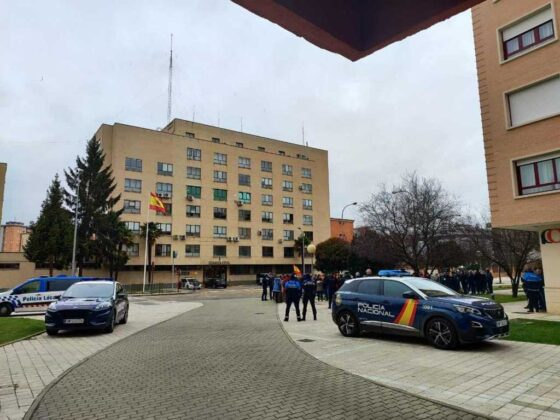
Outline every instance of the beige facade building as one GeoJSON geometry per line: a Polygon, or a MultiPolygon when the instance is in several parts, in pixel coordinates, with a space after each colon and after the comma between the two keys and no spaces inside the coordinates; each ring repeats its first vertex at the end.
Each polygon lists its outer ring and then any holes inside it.
{"type": "Polygon", "coordinates": [[[0,227],[0,252],[12,253],[23,252],[23,248],[27,242],[31,230],[21,222],[8,222],[0,227]]]}
{"type": "Polygon", "coordinates": [[[156,271],[170,271],[173,261],[183,274],[200,278],[223,274],[233,281],[255,279],[255,274],[261,272],[291,272],[294,264],[302,262],[294,248],[294,240],[304,232],[315,244],[330,238],[330,222],[328,160],[327,151],[192,122],[176,119],[161,131],[119,124],[101,126],[95,134],[106,154],[106,162],[111,164],[124,210],[122,218],[136,235],[135,244],[129,248],[129,270],[138,272],[137,278],[141,281],[144,258],[144,243],[138,232],[148,217],[149,192],[157,193],[168,210],[168,215],[161,215],[150,209],[149,220],[156,223],[165,234],[157,240],[154,251],[156,271]],[[172,262],[173,251],[177,256],[172,262]]]}
{"type": "Polygon", "coordinates": [[[4,198],[4,193],[5,183],[7,168],[7,164],[5,163],[0,162],[0,224],[2,221],[2,214],[4,198]]]}
{"type": "Polygon", "coordinates": [[[487,0],[472,9],[482,119],[492,220],[493,227],[515,228],[538,231],[541,236],[541,249],[546,285],[548,310],[560,314],[560,69],[560,44],[558,40],[558,25],[560,0],[487,0]]]}

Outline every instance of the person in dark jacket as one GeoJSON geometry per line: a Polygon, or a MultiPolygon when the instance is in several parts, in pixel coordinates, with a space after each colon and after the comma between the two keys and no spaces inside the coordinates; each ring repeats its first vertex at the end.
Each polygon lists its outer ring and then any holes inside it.
{"type": "Polygon", "coordinates": [[[303,277],[303,281],[302,285],[303,291],[303,314],[302,321],[306,320],[307,307],[308,303],[311,305],[314,320],[317,320],[317,312],[315,304],[315,299],[317,287],[316,281],[312,278],[310,274],[305,274],[303,277]]]}
{"type": "Polygon", "coordinates": [[[528,312],[539,312],[539,296],[543,281],[542,277],[532,272],[524,272],[522,275],[523,281],[524,279],[526,293],[529,301],[528,308],[528,312]]]}
{"type": "Polygon", "coordinates": [[[284,287],[284,292],[286,299],[286,308],[284,321],[287,322],[289,321],[289,314],[290,308],[293,304],[295,308],[298,322],[301,321],[300,309],[299,306],[301,295],[301,291],[302,285],[298,278],[293,274],[289,280],[285,282],[284,287]]]}
{"type": "Polygon", "coordinates": [[[269,294],[270,300],[273,300],[273,291],[274,281],[274,277],[273,273],[269,273],[269,279],[268,283],[269,289],[269,294]]]}
{"type": "Polygon", "coordinates": [[[267,299],[267,294],[269,281],[269,277],[270,276],[266,275],[262,277],[262,290],[261,301],[266,301],[267,299]]]}
{"type": "Polygon", "coordinates": [[[485,283],[486,283],[484,275],[478,270],[477,270],[475,274],[475,281],[476,293],[479,294],[484,294],[486,287],[485,288],[485,283]]]}
{"type": "Polygon", "coordinates": [[[493,276],[489,269],[487,268],[485,272],[486,288],[488,292],[488,293],[493,294],[493,276]]]}
{"type": "Polygon", "coordinates": [[[468,278],[466,273],[462,270],[459,274],[459,278],[462,291],[463,294],[468,294],[469,291],[468,286],[468,278]]]}
{"type": "Polygon", "coordinates": [[[332,300],[334,292],[334,278],[331,274],[327,274],[323,282],[323,285],[327,301],[328,301],[328,308],[331,309],[332,304],[332,300]]]}

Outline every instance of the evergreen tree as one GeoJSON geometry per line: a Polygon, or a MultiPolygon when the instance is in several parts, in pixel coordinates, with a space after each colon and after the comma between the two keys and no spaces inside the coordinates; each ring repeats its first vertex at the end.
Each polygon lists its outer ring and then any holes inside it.
{"type": "Polygon", "coordinates": [[[76,204],[76,196],[79,196],[78,215],[77,261],[79,272],[81,276],[85,262],[94,262],[97,267],[107,258],[107,249],[95,239],[99,237],[106,237],[111,234],[105,230],[109,224],[103,219],[113,211],[118,217],[123,210],[114,211],[114,207],[120,199],[120,195],[113,195],[116,186],[110,165],[104,165],[105,156],[97,139],[93,137],[87,145],[85,158],[77,157],[75,168],[69,168],[65,173],[68,188],[65,192],[66,205],[74,212],[76,204]]]}
{"type": "Polygon", "coordinates": [[[126,226],[124,222],[120,221],[117,212],[110,212],[101,219],[101,233],[97,238],[97,242],[100,252],[103,257],[103,261],[109,271],[109,276],[113,278],[117,282],[119,271],[125,266],[129,259],[126,248],[132,241],[132,233],[126,226]]]}
{"type": "Polygon", "coordinates": [[[67,210],[63,208],[64,200],[63,191],[57,174],[51,184],[47,192],[47,196],[42,205],[41,212],[36,222],[32,224],[32,230],[28,240],[24,248],[25,257],[29,260],[41,265],[48,264],[49,268],[49,274],[52,276],[55,267],[60,268],[67,266],[71,260],[73,236],[72,216],[67,210]]]}

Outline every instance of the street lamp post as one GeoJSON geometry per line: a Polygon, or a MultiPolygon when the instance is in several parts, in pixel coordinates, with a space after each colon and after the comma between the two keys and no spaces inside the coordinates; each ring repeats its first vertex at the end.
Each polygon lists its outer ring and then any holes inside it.
{"type": "Polygon", "coordinates": [[[305,273],[305,259],[304,253],[305,253],[304,249],[305,245],[305,235],[301,227],[298,227],[298,231],[299,229],[301,233],[300,237],[301,241],[301,249],[302,269],[302,275],[306,274],[305,273]]]}
{"type": "Polygon", "coordinates": [[[313,244],[309,244],[307,247],[307,252],[312,255],[311,256],[312,261],[311,262],[311,273],[309,274],[313,275],[314,257],[314,255],[316,251],[316,246],[313,244]]]}
{"type": "Polygon", "coordinates": [[[76,274],[76,258],[77,238],[78,218],[79,196],[79,189],[80,183],[78,179],[75,208],[74,220],[74,228],[73,241],[72,262],[72,266],[71,271],[73,276],[77,275],[76,274]]]}
{"type": "Polygon", "coordinates": [[[341,213],[341,219],[344,219],[344,212],[347,207],[356,205],[359,203],[355,202],[351,202],[353,203],[350,203],[344,206],[341,213]]]}

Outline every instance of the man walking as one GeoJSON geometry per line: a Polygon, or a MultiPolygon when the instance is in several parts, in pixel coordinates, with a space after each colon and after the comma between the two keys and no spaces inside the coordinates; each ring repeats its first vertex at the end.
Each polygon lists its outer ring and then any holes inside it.
{"type": "Polygon", "coordinates": [[[325,292],[326,298],[328,302],[328,309],[331,309],[332,303],[332,299],[334,291],[334,278],[331,274],[327,274],[325,278],[323,283],[323,287],[325,292]]]}
{"type": "Polygon", "coordinates": [[[284,288],[286,300],[286,308],[284,321],[287,322],[289,321],[289,313],[291,305],[293,304],[295,308],[298,322],[302,320],[301,319],[299,304],[301,295],[301,284],[298,278],[293,274],[291,278],[284,284],[284,288]]]}
{"type": "Polygon", "coordinates": [[[487,268],[485,272],[486,286],[488,293],[493,294],[493,276],[489,269],[487,268]]]}
{"type": "Polygon", "coordinates": [[[262,292],[261,301],[266,301],[267,299],[267,294],[268,288],[269,278],[268,274],[262,277],[262,292]]]}
{"type": "Polygon", "coordinates": [[[308,303],[311,305],[314,320],[317,320],[317,311],[315,305],[315,299],[317,286],[315,281],[310,274],[305,274],[303,278],[303,314],[302,321],[306,320],[307,307],[308,303]]]}

